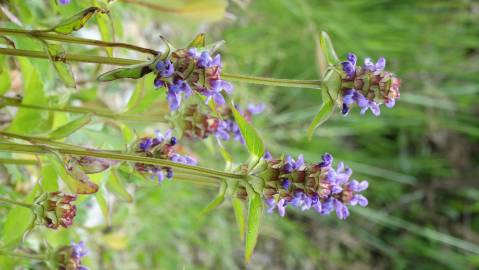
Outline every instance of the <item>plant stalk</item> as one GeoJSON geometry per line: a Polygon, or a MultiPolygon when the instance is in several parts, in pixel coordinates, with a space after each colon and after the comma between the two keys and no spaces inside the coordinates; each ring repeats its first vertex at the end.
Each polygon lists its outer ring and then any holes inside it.
{"type": "Polygon", "coordinates": [[[10,143],[0,143],[0,151],[27,153],[36,154],[46,154],[54,152],[62,154],[81,156],[88,156],[109,159],[123,161],[138,162],[157,165],[174,168],[194,175],[202,175],[220,178],[228,178],[246,181],[247,175],[231,173],[195,166],[179,163],[168,160],[146,157],[104,151],[84,150],[71,149],[54,147],[50,147],[42,145],[29,145],[10,143]]]}
{"type": "MultiPolygon", "coordinates": [[[[222,77],[234,81],[243,82],[251,84],[285,87],[307,88],[314,89],[320,89],[321,80],[301,80],[283,79],[260,77],[226,73],[222,73],[222,77]]],[[[53,59],[57,61],[74,62],[96,63],[112,65],[125,66],[146,63],[147,60],[142,61],[138,60],[121,58],[94,56],[75,54],[65,54],[59,59],[53,59]]],[[[22,50],[16,49],[0,48],[0,54],[8,55],[21,56],[36,58],[49,59],[49,57],[47,53],[40,51],[22,50]]]]}
{"type": "Polygon", "coordinates": [[[0,250],[0,255],[7,256],[12,256],[26,258],[38,260],[45,260],[47,259],[47,255],[34,254],[22,253],[15,252],[3,250],[0,250]]]}
{"type": "Polygon", "coordinates": [[[137,46],[125,43],[111,42],[104,41],[91,39],[81,38],[67,35],[52,33],[48,33],[43,31],[33,30],[14,29],[4,28],[0,28],[0,35],[20,35],[43,39],[44,40],[51,40],[69,43],[81,44],[97,46],[104,47],[116,47],[123,48],[153,55],[156,56],[161,52],[151,49],[137,46]]]}
{"type": "Polygon", "coordinates": [[[16,201],[9,199],[0,197],[0,203],[5,203],[12,204],[23,207],[27,208],[32,209],[33,206],[30,204],[25,203],[16,201]]]}
{"type": "Polygon", "coordinates": [[[1,158],[0,160],[0,164],[7,164],[24,165],[36,165],[39,163],[35,160],[31,159],[11,159],[1,158]]]}

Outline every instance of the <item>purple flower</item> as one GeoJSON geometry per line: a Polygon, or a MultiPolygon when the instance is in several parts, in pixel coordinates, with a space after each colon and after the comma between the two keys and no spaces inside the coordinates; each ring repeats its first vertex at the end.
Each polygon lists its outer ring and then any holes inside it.
{"type": "Polygon", "coordinates": [[[329,167],[331,164],[333,160],[333,158],[331,154],[327,153],[324,153],[326,154],[322,155],[322,162],[319,163],[319,167],[321,168],[325,167],[329,167]]]}
{"type": "Polygon", "coordinates": [[[282,185],[283,189],[288,190],[291,185],[291,181],[289,179],[284,179],[281,183],[281,187],[282,185]]]}
{"type": "Polygon", "coordinates": [[[230,137],[229,132],[229,126],[227,122],[225,121],[220,121],[218,125],[218,127],[215,133],[217,137],[223,140],[229,140],[230,137]]]}
{"type": "Polygon", "coordinates": [[[365,58],[364,63],[364,69],[373,72],[379,72],[384,70],[386,63],[386,61],[384,57],[380,57],[376,63],[373,63],[371,59],[372,58],[365,58]]]}
{"type": "Polygon", "coordinates": [[[222,80],[211,80],[210,83],[211,88],[204,92],[202,94],[208,98],[205,101],[206,104],[208,104],[212,97],[216,104],[220,106],[225,104],[225,102],[224,98],[221,93],[222,89],[223,90],[229,94],[231,94],[233,89],[233,85],[230,83],[226,81],[222,80]]]}
{"type": "Polygon", "coordinates": [[[70,3],[71,0],[59,0],[59,3],[63,5],[70,3]]]}
{"type": "Polygon", "coordinates": [[[162,77],[169,77],[173,75],[174,71],[174,66],[172,62],[168,59],[164,60],[160,60],[156,65],[156,68],[158,72],[158,74],[162,77]]]}
{"type": "Polygon", "coordinates": [[[296,170],[300,168],[304,163],[304,159],[302,154],[300,154],[297,159],[298,160],[291,159],[293,158],[289,155],[286,156],[283,167],[283,170],[288,173],[294,170],[296,170]]]}
{"type": "Polygon", "coordinates": [[[145,151],[145,152],[149,150],[149,149],[152,145],[153,143],[152,139],[147,137],[148,138],[144,138],[140,141],[139,145],[138,145],[141,151],[145,151]]]}
{"type": "Polygon", "coordinates": [[[182,96],[181,94],[183,93],[185,97],[189,97],[192,93],[192,90],[188,83],[182,80],[177,80],[172,84],[168,85],[168,92],[167,97],[169,104],[170,110],[174,111],[178,109],[178,108],[181,103],[182,96]]]}
{"type": "Polygon", "coordinates": [[[364,114],[369,108],[373,114],[373,115],[378,116],[380,115],[380,109],[378,104],[374,101],[368,101],[367,105],[361,108],[360,114],[364,114]]]}
{"type": "Polygon", "coordinates": [[[257,104],[249,104],[247,108],[248,111],[253,115],[259,114],[264,111],[264,110],[266,106],[264,103],[261,103],[257,104]]]}
{"type": "Polygon", "coordinates": [[[346,219],[349,215],[349,211],[348,209],[343,203],[336,199],[334,199],[334,209],[335,207],[337,217],[342,220],[346,219]]]}
{"type": "Polygon", "coordinates": [[[264,159],[270,161],[268,160],[272,160],[272,156],[270,152],[269,151],[265,151],[264,155],[263,156],[264,159]]]}
{"type": "Polygon", "coordinates": [[[355,54],[349,53],[347,56],[347,61],[342,62],[343,71],[346,73],[347,77],[351,79],[354,78],[356,70],[356,66],[357,58],[355,54]]]}
{"type": "Polygon", "coordinates": [[[278,210],[279,215],[282,217],[285,215],[286,211],[287,202],[284,198],[280,199],[276,204],[276,202],[275,198],[271,197],[266,199],[265,202],[268,207],[267,212],[271,214],[276,207],[278,210]]]}

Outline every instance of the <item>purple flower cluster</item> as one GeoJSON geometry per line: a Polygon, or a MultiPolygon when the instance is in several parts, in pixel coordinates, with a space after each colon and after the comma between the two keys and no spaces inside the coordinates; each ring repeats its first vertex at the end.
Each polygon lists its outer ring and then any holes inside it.
{"type": "MultiPolygon", "coordinates": [[[[243,144],[245,144],[244,138],[242,135],[238,125],[234,119],[232,112],[228,109],[222,115],[223,120],[219,120],[218,128],[216,132],[217,137],[223,140],[228,140],[232,137],[234,140],[239,141],[243,144]]],[[[238,107],[236,108],[240,114],[244,116],[247,121],[251,121],[253,115],[260,114],[265,108],[265,104],[262,103],[258,104],[249,104],[247,108],[244,112],[238,107]]]]}
{"type": "Polygon", "coordinates": [[[169,58],[157,61],[155,71],[157,75],[154,82],[156,88],[167,87],[167,98],[169,105],[171,111],[177,110],[181,104],[183,100],[191,96],[194,91],[206,97],[206,104],[213,98],[217,105],[223,105],[225,101],[222,94],[223,90],[230,95],[234,87],[228,82],[220,78],[222,66],[220,54],[216,54],[213,58],[208,51],[200,51],[196,48],[191,48],[187,49],[183,49],[173,52],[169,58]]]}
{"type": "Polygon", "coordinates": [[[367,206],[368,200],[360,193],[368,188],[368,181],[349,180],[353,171],[340,162],[335,170],[332,166],[333,157],[329,154],[323,154],[321,163],[313,164],[305,164],[302,154],[295,160],[290,155],[280,160],[267,159],[268,165],[267,175],[271,178],[266,182],[266,186],[263,193],[269,214],[276,208],[280,216],[284,216],[289,205],[303,211],[313,209],[321,215],[327,215],[334,211],[339,219],[346,219],[349,215],[348,205],[359,205],[363,207],[367,206]]]}
{"type": "MultiPolygon", "coordinates": [[[[136,153],[142,156],[150,157],[169,160],[179,163],[191,165],[196,165],[197,161],[190,157],[178,154],[174,148],[177,143],[176,137],[171,136],[171,132],[167,131],[164,135],[158,131],[155,137],[145,137],[139,140],[136,149],[136,153]]],[[[150,164],[140,163],[135,163],[135,169],[141,173],[150,175],[152,179],[156,178],[160,184],[165,178],[171,179],[173,176],[173,172],[172,168],[150,164]]]]}
{"type": "Polygon", "coordinates": [[[395,100],[400,96],[399,92],[400,80],[393,74],[384,70],[387,61],[382,57],[375,63],[369,58],[365,58],[363,66],[357,66],[357,56],[349,52],[347,56],[347,60],[341,63],[344,74],[342,88],[342,114],[347,115],[350,110],[350,106],[355,103],[361,108],[360,113],[363,114],[369,109],[376,116],[380,116],[380,110],[379,105],[383,103],[390,109],[395,105],[395,100]]]}
{"type": "Polygon", "coordinates": [[[59,270],[88,270],[88,268],[81,265],[81,258],[87,255],[88,251],[85,246],[83,240],[76,244],[72,241],[70,246],[65,246],[58,249],[56,253],[56,258],[59,270]]]}
{"type": "Polygon", "coordinates": [[[63,5],[68,4],[69,4],[71,0],[59,0],[59,3],[63,5]]]}

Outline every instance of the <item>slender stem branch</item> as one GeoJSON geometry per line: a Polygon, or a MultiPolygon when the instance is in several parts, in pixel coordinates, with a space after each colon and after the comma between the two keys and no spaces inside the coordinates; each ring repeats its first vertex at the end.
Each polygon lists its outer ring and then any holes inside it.
{"type": "Polygon", "coordinates": [[[46,144],[52,146],[64,148],[75,149],[83,150],[87,150],[89,149],[83,147],[71,144],[60,142],[54,141],[50,139],[42,137],[32,136],[28,136],[2,131],[0,131],[0,136],[6,136],[4,137],[14,138],[22,140],[27,141],[33,144],[46,144]]]}
{"type": "MultiPolygon", "coordinates": [[[[107,57],[87,55],[75,54],[65,54],[59,59],[53,59],[55,60],[69,62],[80,62],[91,63],[104,64],[124,66],[138,64],[143,63],[147,60],[143,61],[130,59],[120,58],[107,57]]],[[[48,53],[41,51],[37,51],[14,49],[4,48],[0,48],[0,54],[8,55],[21,56],[36,58],[49,59],[48,53]]]]}
{"type": "Polygon", "coordinates": [[[21,257],[26,258],[38,260],[45,260],[47,259],[47,255],[43,254],[32,254],[15,252],[3,250],[0,250],[0,255],[9,256],[21,257]]]}
{"type": "Polygon", "coordinates": [[[41,110],[60,112],[65,112],[83,114],[91,114],[99,117],[108,118],[116,120],[137,121],[144,121],[149,122],[153,121],[157,122],[162,116],[135,115],[127,114],[118,114],[110,111],[100,110],[94,108],[90,108],[67,106],[60,108],[48,107],[39,105],[23,104],[20,99],[6,97],[4,96],[0,96],[0,100],[3,100],[3,105],[17,107],[41,110]]]}
{"type": "Polygon", "coordinates": [[[25,203],[16,201],[9,199],[0,197],[0,204],[1,202],[5,203],[12,204],[20,206],[31,209],[33,205],[25,203]]]}
{"type": "MultiPolygon", "coordinates": [[[[283,79],[260,77],[226,73],[222,72],[222,78],[234,81],[238,81],[253,84],[286,87],[308,88],[315,89],[321,89],[321,80],[299,80],[283,79]]],[[[122,66],[139,64],[141,63],[145,63],[145,61],[121,58],[82,55],[76,54],[65,54],[60,60],[68,62],[76,62],[97,63],[122,66]]],[[[39,51],[35,51],[14,49],[0,48],[0,54],[20,56],[48,59],[49,57],[47,53],[39,51]]]]}
{"type": "Polygon", "coordinates": [[[0,143],[0,151],[16,152],[38,154],[46,154],[54,152],[57,152],[61,154],[65,154],[81,156],[88,156],[123,161],[138,162],[163,166],[185,171],[193,174],[210,176],[220,178],[229,178],[241,180],[246,180],[247,176],[248,175],[231,173],[210,169],[202,167],[189,165],[166,160],[148,157],[144,157],[127,154],[116,153],[112,152],[87,150],[68,149],[62,148],[49,147],[41,145],[29,145],[9,143],[0,143]]]}
{"type": "Polygon", "coordinates": [[[146,1],[138,0],[121,0],[126,3],[134,4],[145,7],[154,9],[158,11],[169,13],[180,13],[183,11],[180,9],[176,9],[167,7],[154,3],[146,1]]]}
{"type": "Polygon", "coordinates": [[[66,35],[59,34],[49,33],[43,31],[29,30],[16,29],[0,28],[0,35],[24,35],[36,38],[47,40],[51,40],[69,43],[83,44],[96,46],[107,47],[118,47],[137,51],[139,52],[151,54],[155,56],[161,52],[152,49],[136,46],[131,44],[114,42],[110,42],[98,40],[82,38],[66,35]]]}
{"type": "Polygon", "coordinates": [[[221,76],[225,79],[253,84],[273,86],[288,87],[307,88],[316,89],[320,89],[321,84],[321,80],[299,80],[285,79],[271,78],[252,76],[235,74],[225,73],[223,72],[221,76]]]}
{"type": "Polygon", "coordinates": [[[0,160],[0,164],[7,164],[24,165],[35,165],[39,163],[35,160],[31,159],[11,159],[1,158],[0,160]]]}

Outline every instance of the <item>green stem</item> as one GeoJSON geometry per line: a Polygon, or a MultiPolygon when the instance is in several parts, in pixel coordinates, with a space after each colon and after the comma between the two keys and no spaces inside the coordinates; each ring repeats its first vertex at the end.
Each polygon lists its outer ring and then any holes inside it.
{"type": "Polygon", "coordinates": [[[9,159],[1,158],[0,160],[0,164],[7,164],[24,165],[36,165],[39,163],[35,160],[29,159],[9,159]]]}
{"type": "Polygon", "coordinates": [[[0,28],[0,35],[24,35],[45,40],[51,40],[69,43],[83,44],[104,47],[116,47],[134,50],[139,52],[151,54],[155,56],[161,52],[151,49],[137,46],[125,43],[112,42],[90,39],[81,38],[72,36],[59,34],[49,33],[43,31],[29,30],[16,29],[0,28]]]}
{"type": "Polygon", "coordinates": [[[88,149],[80,146],[79,146],[61,142],[54,141],[50,139],[42,137],[32,136],[28,136],[2,131],[0,131],[0,136],[3,136],[22,140],[27,141],[33,144],[46,144],[52,146],[64,148],[75,149],[83,150],[87,150],[88,149]]]}
{"type": "Polygon", "coordinates": [[[160,116],[137,115],[123,114],[118,114],[113,112],[95,109],[96,108],[88,108],[67,106],[60,108],[49,107],[37,105],[23,104],[21,100],[19,99],[0,96],[0,100],[4,100],[0,105],[10,106],[49,111],[60,112],[76,113],[81,114],[91,114],[99,117],[108,118],[116,120],[137,121],[144,121],[149,122],[153,121],[158,122],[160,116]]]}
{"type": "MultiPolygon", "coordinates": [[[[316,89],[321,89],[321,80],[301,80],[283,79],[260,77],[226,73],[222,72],[222,77],[229,80],[243,82],[251,84],[285,87],[292,87],[316,89]]],[[[109,57],[91,56],[76,54],[65,54],[60,60],[67,62],[75,62],[96,63],[113,65],[124,66],[145,63],[146,60],[144,61],[130,59],[109,57]]],[[[49,57],[47,53],[39,51],[35,51],[14,49],[0,48],[0,54],[8,55],[21,56],[36,58],[49,59],[49,57]]]]}
{"type": "Polygon", "coordinates": [[[3,250],[0,250],[0,255],[8,256],[12,256],[26,258],[38,260],[44,260],[48,259],[47,255],[34,254],[22,253],[15,252],[3,250]]]}
{"type": "Polygon", "coordinates": [[[145,7],[157,10],[157,11],[169,13],[181,13],[182,11],[183,10],[166,7],[155,3],[153,3],[151,1],[133,0],[121,0],[126,3],[134,4],[145,7]]]}
{"type": "Polygon", "coordinates": [[[87,150],[68,149],[64,148],[51,147],[40,145],[29,145],[9,143],[0,143],[0,151],[16,152],[36,154],[46,154],[54,152],[62,154],[81,156],[88,156],[109,159],[123,161],[138,162],[169,167],[187,172],[193,174],[210,176],[220,178],[231,178],[246,181],[247,175],[230,173],[211,169],[174,162],[172,161],[148,157],[144,157],[127,154],[116,153],[112,152],[87,150]]]}
{"type": "Polygon", "coordinates": [[[235,74],[225,73],[224,72],[220,75],[225,79],[253,84],[273,86],[288,87],[306,88],[317,89],[321,88],[321,80],[299,80],[285,79],[271,78],[252,76],[235,74]]]}
{"type": "Polygon", "coordinates": [[[20,206],[27,208],[32,209],[33,206],[30,204],[25,203],[16,201],[9,199],[0,197],[0,202],[11,204],[12,204],[20,206]]]}

